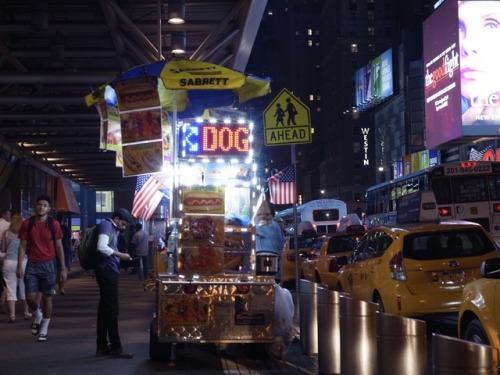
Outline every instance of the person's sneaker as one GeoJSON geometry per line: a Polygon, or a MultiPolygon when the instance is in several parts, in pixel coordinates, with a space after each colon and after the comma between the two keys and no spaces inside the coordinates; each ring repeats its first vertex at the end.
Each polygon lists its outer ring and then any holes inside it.
{"type": "Polygon", "coordinates": [[[109,354],[110,356],[116,358],[124,358],[129,359],[133,358],[133,353],[128,353],[124,352],[122,348],[117,349],[111,350],[110,349],[109,354]]]}
{"type": "Polygon", "coordinates": [[[39,342],[44,342],[48,340],[48,335],[46,334],[42,334],[38,335],[38,336],[36,341],[39,342]]]}
{"type": "Polygon", "coordinates": [[[40,324],[36,323],[34,323],[31,325],[31,329],[32,335],[38,335],[40,328],[40,324]]]}

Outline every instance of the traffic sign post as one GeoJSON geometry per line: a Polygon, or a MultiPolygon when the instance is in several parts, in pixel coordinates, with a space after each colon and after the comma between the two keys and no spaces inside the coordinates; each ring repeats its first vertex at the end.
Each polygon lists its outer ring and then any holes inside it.
{"type": "Polygon", "coordinates": [[[309,108],[297,98],[287,89],[283,89],[269,105],[265,110],[263,115],[265,131],[265,146],[285,145],[311,143],[311,125],[309,108]]]}

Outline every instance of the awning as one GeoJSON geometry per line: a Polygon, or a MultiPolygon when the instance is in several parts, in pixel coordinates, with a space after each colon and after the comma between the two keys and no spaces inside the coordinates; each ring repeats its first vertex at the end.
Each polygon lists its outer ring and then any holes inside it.
{"type": "Polygon", "coordinates": [[[80,214],[80,209],[76,197],[69,180],[62,177],[58,177],[57,180],[56,199],[56,203],[55,208],[57,212],[67,212],[76,214],[80,214]]]}

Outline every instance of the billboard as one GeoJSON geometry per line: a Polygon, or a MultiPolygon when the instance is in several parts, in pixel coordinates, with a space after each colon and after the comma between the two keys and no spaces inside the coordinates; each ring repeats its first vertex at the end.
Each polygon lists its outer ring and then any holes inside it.
{"type": "Polygon", "coordinates": [[[393,74],[392,49],[385,50],[385,52],[378,56],[363,67],[357,70],[355,74],[355,84],[356,92],[355,94],[356,108],[360,110],[369,109],[387,98],[393,94],[393,74]]]}
{"type": "Polygon", "coordinates": [[[500,49],[496,47],[500,41],[500,1],[447,0],[423,23],[423,35],[424,45],[423,56],[425,83],[425,107],[427,148],[435,148],[451,141],[460,141],[463,137],[476,138],[487,136],[496,136],[500,121],[500,49]]]}

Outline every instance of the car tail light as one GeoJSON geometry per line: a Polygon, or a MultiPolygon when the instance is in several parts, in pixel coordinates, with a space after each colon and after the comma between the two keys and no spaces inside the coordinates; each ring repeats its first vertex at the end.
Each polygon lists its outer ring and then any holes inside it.
{"type": "Polygon", "coordinates": [[[500,203],[497,203],[493,205],[493,211],[496,212],[500,212],[500,203]]]}
{"type": "Polygon", "coordinates": [[[392,279],[400,281],[406,281],[407,279],[405,270],[403,262],[403,255],[401,251],[399,251],[391,260],[389,264],[390,271],[392,279]]]}
{"type": "Polygon", "coordinates": [[[439,215],[444,217],[446,216],[450,216],[451,214],[451,208],[449,207],[440,207],[439,210],[439,215]]]}

